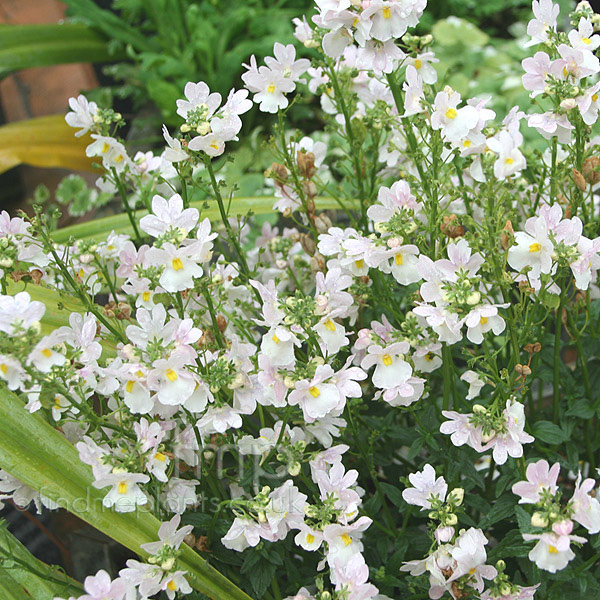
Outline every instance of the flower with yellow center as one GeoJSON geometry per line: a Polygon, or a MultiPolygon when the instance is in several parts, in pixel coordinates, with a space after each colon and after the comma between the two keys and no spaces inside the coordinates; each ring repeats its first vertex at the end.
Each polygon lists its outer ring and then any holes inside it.
{"type": "Polygon", "coordinates": [[[448,108],[445,114],[446,118],[451,119],[451,120],[456,118],[457,114],[458,114],[456,109],[454,108],[448,108]]]}

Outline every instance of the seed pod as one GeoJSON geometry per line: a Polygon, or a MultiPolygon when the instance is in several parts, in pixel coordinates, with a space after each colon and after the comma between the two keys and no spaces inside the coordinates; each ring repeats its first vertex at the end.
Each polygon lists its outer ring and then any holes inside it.
{"type": "Polygon", "coordinates": [[[327,233],[332,225],[331,220],[326,214],[322,213],[315,216],[314,221],[315,228],[317,229],[318,233],[327,233]]]}
{"type": "Polygon", "coordinates": [[[303,150],[299,150],[297,153],[297,162],[299,171],[302,176],[307,179],[311,179],[316,173],[315,160],[315,156],[313,152],[306,152],[303,150]]]}
{"type": "Polygon", "coordinates": [[[572,172],[573,179],[576,186],[580,191],[585,192],[587,188],[587,184],[585,179],[582,173],[573,167],[572,172]]]}
{"type": "Polygon", "coordinates": [[[501,244],[503,249],[506,250],[510,247],[514,238],[514,232],[511,221],[508,219],[501,234],[501,244]]]}
{"type": "Polygon", "coordinates": [[[315,254],[317,247],[315,242],[312,237],[306,234],[302,233],[300,236],[300,242],[303,249],[311,256],[315,254]]]}
{"type": "Polygon", "coordinates": [[[318,191],[316,186],[314,182],[312,181],[304,181],[303,184],[303,188],[305,193],[307,197],[311,199],[311,200],[317,196],[318,191]]]}
{"type": "Polygon", "coordinates": [[[589,184],[594,185],[600,181],[600,157],[593,156],[585,160],[582,167],[582,173],[585,179],[589,184]]]}
{"type": "Polygon", "coordinates": [[[452,214],[444,216],[443,221],[440,227],[441,232],[450,238],[455,239],[463,236],[465,232],[463,227],[458,220],[458,215],[452,214]]]}
{"type": "Polygon", "coordinates": [[[221,314],[218,314],[216,318],[218,328],[221,333],[223,333],[227,327],[227,321],[225,317],[221,314]]]}
{"type": "Polygon", "coordinates": [[[288,180],[289,172],[286,166],[282,164],[278,163],[272,163],[271,167],[264,173],[266,177],[275,179],[278,182],[284,183],[288,180]]]}
{"type": "Polygon", "coordinates": [[[527,365],[517,364],[515,367],[515,371],[524,377],[526,377],[531,374],[531,370],[529,366],[527,365]]]}
{"type": "Polygon", "coordinates": [[[310,259],[310,265],[313,272],[324,271],[326,263],[324,257],[320,253],[316,252],[310,259]]]}

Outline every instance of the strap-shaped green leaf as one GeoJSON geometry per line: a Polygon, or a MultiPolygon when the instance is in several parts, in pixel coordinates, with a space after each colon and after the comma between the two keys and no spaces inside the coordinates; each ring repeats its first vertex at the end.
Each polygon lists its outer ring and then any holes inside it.
{"type": "MultiPolygon", "coordinates": [[[[58,243],[66,243],[72,237],[76,239],[89,240],[93,239],[99,241],[105,238],[113,231],[118,234],[129,234],[133,233],[127,214],[124,213],[102,218],[62,228],[52,233],[52,239],[58,243]]],[[[271,196],[262,196],[260,197],[237,197],[232,200],[230,216],[246,216],[250,211],[258,215],[272,213],[274,204],[277,199],[271,196]]],[[[341,208],[339,204],[334,198],[319,197],[314,200],[317,208],[321,210],[332,210],[341,208]]],[[[211,221],[220,219],[217,204],[209,202],[209,207],[201,210],[201,218],[208,217],[211,221]]],[[[207,201],[190,202],[191,206],[201,209],[207,201]]],[[[149,212],[146,210],[140,210],[135,213],[138,220],[149,212]]],[[[355,203],[348,208],[357,208],[355,203]]]]}
{"type": "Polygon", "coordinates": [[[0,590],[13,593],[7,597],[20,599],[29,598],[37,600],[52,600],[56,597],[62,597],[66,598],[74,595],[79,596],[82,592],[82,586],[56,567],[52,567],[35,558],[8,530],[0,524],[0,590]]]}
{"type": "MultiPolygon", "coordinates": [[[[118,542],[142,556],[148,556],[139,546],[144,543],[158,540],[159,521],[143,507],[133,513],[120,513],[105,508],[102,504],[103,492],[92,487],[93,477],[90,468],[79,460],[78,452],[71,443],[39,416],[26,412],[20,399],[5,388],[0,388],[0,467],[118,542]]],[[[179,566],[187,571],[190,585],[213,600],[250,600],[249,596],[204,560],[187,545],[182,545],[183,551],[179,559],[179,566]]]]}
{"type": "Polygon", "coordinates": [[[107,40],[84,24],[66,23],[62,24],[26,25],[0,25],[0,78],[5,76],[17,70],[43,66],[84,62],[106,62],[124,59],[124,55],[110,50],[107,40]]]}

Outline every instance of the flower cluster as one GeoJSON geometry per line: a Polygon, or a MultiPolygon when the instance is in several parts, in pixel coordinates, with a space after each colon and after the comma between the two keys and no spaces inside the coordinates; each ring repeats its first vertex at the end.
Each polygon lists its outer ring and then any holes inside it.
{"type": "MultiPolygon", "coordinates": [[[[600,238],[598,199],[600,139],[592,136],[599,110],[597,19],[584,2],[573,12],[570,32],[558,31],[558,7],[549,0],[535,0],[527,39],[544,50],[523,61],[523,85],[543,112],[526,113],[519,105],[497,116],[494,102],[442,84],[449,79],[438,71],[434,37],[408,34],[426,8],[426,0],[317,0],[314,18],[296,20],[296,36],[310,60],[278,42],[263,66],[252,56],[242,77],[246,90],[232,90],[225,101],[203,82],[189,82],[176,106],[181,122],[174,138],[164,127],[165,149],[131,156],[118,133],[123,116],[80,97],[71,100],[67,123],[93,139],[86,153],[99,159],[100,189],[121,199],[126,214],[56,232],[40,208],[31,219],[0,213],[0,393],[19,395],[24,418],[43,419],[75,447],[83,464],[91,466],[90,492],[110,515],[148,510],[162,522],[157,541],[145,543],[114,580],[103,571],[85,581],[83,598],[125,600],[206,592],[184,558],[197,551],[217,566],[240,566],[235,582],[256,597],[302,600],[383,600],[393,597],[520,600],[549,593],[571,578],[586,592],[595,556],[600,516],[594,481],[573,473],[592,473],[599,462],[593,422],[600,403],[594,371],[598,357],[600,238]],[[227,143],[236,141],[252,104],[278,118],[263,189],[274,196],[241,199],[223,156],[227,143]],[[285,118],[294,98],[315,97],[328,127],[308,137],[286,128],[285,118]],[[559,483],[560,467],[574,475],[559,483]],[[532,515],[518,504],[533,504],[532,515]]],[[[23,483],[8,464],[0,473],[0,499],[51,510],[61,503],[56,495],[23,483]]]]}

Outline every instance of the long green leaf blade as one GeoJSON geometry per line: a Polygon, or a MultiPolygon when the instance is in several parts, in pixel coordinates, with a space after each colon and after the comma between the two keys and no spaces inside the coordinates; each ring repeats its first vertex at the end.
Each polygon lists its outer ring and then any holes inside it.
{"type": "MultiPolygon", "coordinates": [[[[105,238],[113,231],[117,234],[129,234],[133,233],[127,214],[124,213],[62,228],[52,233],[53,240],[58,243],[67,243],[70,238],[99,241],[105,238]]],[[[273,212],[273,205],[276,200],[276,197],[239,197],[233,199],[230,213],[232,217],[247,215],[251,210],[256,215],[267,214],[273,212]]],[[[315,205],[321,210],[332,210],[341,208],[339,204],[334,198],[319,197],[315,199],[315,205]]],[[[207,217],[212,221],[220,218],[217,205],[212,205],[201,211],[201,218],[207,217]]],[[[207,201],[190,202],[191,206],[201,209],[207,201]]],[[[149,212],[146,210],[140,210],[135,213],[138,220],[149,212]]],[[[353,204],[352,208],[357,208],[353,204]]]]}
{"type": "Polygon", "coordinates": [[[116,53],[110,50],[107,40],[83,24],[64,23],[66,24],[33,25],[0,25],[0,78],[18,70],[36,67],[71,63],[88,62],[106,62],[124,59],[123,53],[116,53]]]}
{"type": "MultiPolygon", "coordinates": [[[[152,514],[141,509],[133,513],[119,513],[102,507],[103,492],[92,487],[93,477],[90,468],[79,460],[78,452],[72,444],[38,415],[28,413],[17,396],[3,387],[0,391],[0,467],[123,545],[142,556],[148,555],[140,548],[141,544],[157,540],[160,523],[152,514]]],[[[251,598],[205,561],[185,544],[179,561],[182,568],[188,571],[190,584],[197,590],[214,600],[249,600],[251,598]]]]}

